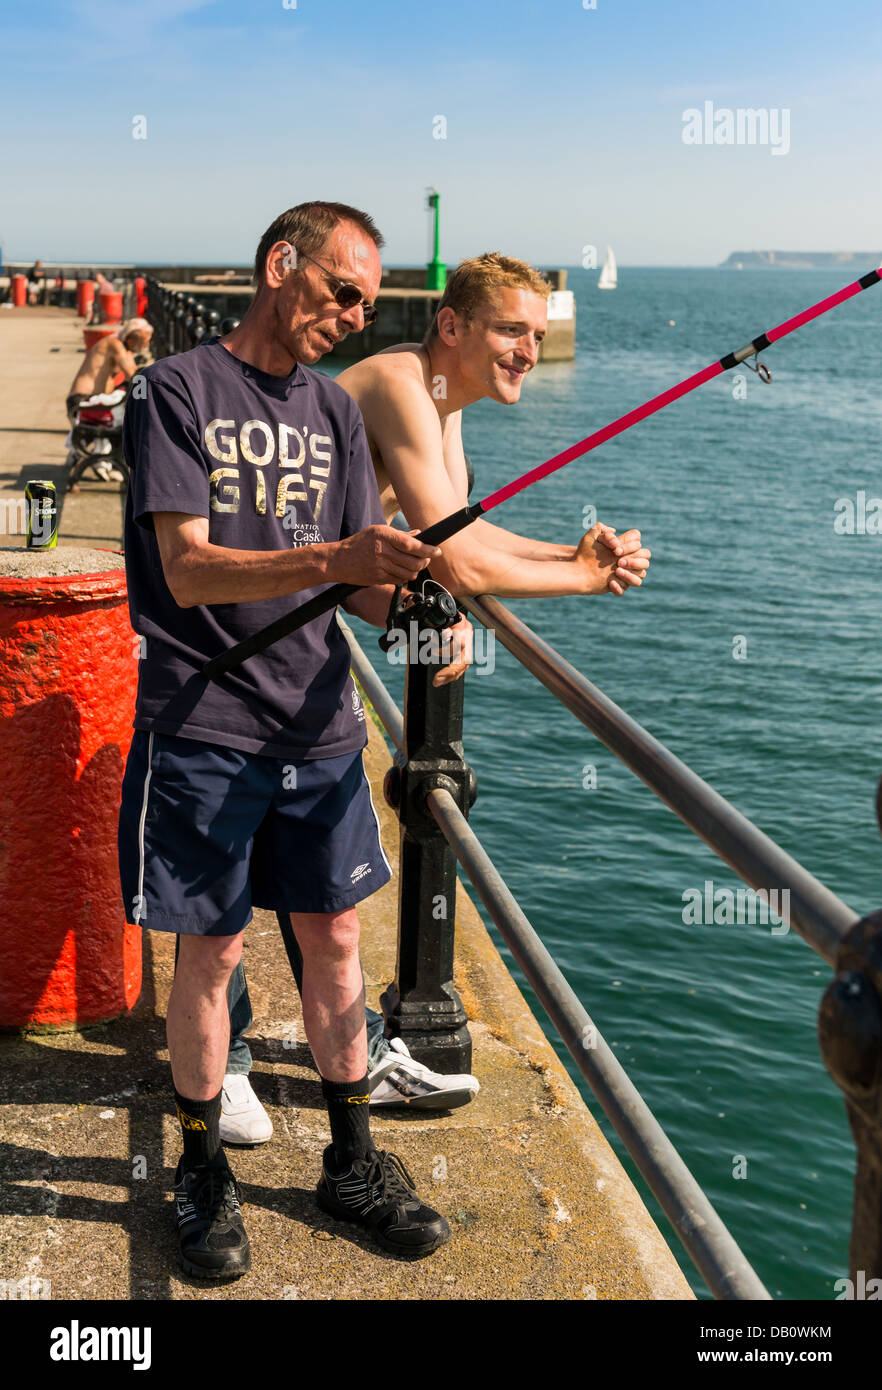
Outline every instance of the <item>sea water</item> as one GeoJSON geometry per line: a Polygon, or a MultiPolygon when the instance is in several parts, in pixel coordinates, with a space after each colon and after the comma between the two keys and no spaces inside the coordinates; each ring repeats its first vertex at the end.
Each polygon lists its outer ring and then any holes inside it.
{"type": "MultiPolygon", "coordinates": [[[[882,544],[872,500],[881,496],[882,287],[867,292],[761,354],[774,376],[767,386],[744,366],[728,373],[502,506],[490,519],[525,536],[575,543],[593,514],[620,529],[639,526],[654,558],[646,585],[626,596],[510,601],[512,609],[590,679],[860,914],[882,907],[882,849],[872,803],[882,767],[882,640],[879,629],[882,544]]],[[[774,923],[714,921],[686,904],[741,886],[738,877],[496,642],[494,672],[467,680],[464,748],[480,782],[471,824],[597,1025],[774,1297],[825,1300],[847,1268],[855,1153],[841,1095],[824,1068],[817,1043],[817,1010],[832,971],[796,934],[774,923]]],[[[855,278],[857,272],[623,268],[616,292],[597,292],[596,272],[570,271],[578,306],[575,361],[541,365],[530,375],[516,408],[481,401],[463,415],[464,444],[475,465],[477,498],[855,278]]],[[[493,927],[504,956],[578,1086],[635,1181],[699,1296],[707,1291],[493,927]]],[[[402,668],[385,666],[368,629],[358,626],[369,653],[400,701],[402,668]]]]}

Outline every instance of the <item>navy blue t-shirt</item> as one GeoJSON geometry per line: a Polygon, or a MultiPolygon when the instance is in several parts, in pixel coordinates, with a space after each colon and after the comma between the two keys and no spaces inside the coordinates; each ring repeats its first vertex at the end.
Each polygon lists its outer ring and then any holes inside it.
{"type": "Polygon", "coordinates": [[[310,759],[357,751],[366,744],[365,714],[350,674],[349,648],[331,611],[212,682],[200,675],[202,663],[307,601],[319,588],[266,600],[180,608],[166,585],[151,512],[174,511],[209,518],[209,543],[233,549],[271,552],[341,539],[384,519],[361,415],[353,400],[333,381],[300,365],[286,378],[269,375],[240,360],[213,339],[188,352],[161,360],[137,374],[125,413],[124,453],[131,472],[124,535],[130,617],[134,630],[143,636],[134,727],[225,745],[247,752],[310,759]]]}

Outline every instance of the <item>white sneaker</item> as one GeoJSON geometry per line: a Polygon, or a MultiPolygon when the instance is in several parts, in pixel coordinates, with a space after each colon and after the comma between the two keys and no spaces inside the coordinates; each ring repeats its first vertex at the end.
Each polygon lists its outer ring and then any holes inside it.
{"type": "Polygon", "coordinates": [[[221,1143],[252,1146],[267,1142],[272,1137],[273,1129],[270,1118],[254,1092],[246,1074],[227,1074],[224,1078],[222,1092],[222,1111],[219,1129],[221,1143]]]}
{"type": "Polygon", "coordinates": [[[471,1101],[480,1089],[478,1080],[470,1074],[445,1075],[434,1072],[411,1057],[408,1048],[399,1037],[389,1039],[387,1052],[376,1066],[369,1072],[370,1102],[371,1107],[409,1106],[413,1108],[436,1110],[448,1110],[464,1105],[471,1101]]]}

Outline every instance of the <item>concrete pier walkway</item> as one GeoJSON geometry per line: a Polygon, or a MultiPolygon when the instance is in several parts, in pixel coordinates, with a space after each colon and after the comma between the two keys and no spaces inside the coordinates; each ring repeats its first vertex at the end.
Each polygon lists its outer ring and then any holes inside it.
{"type": "MultiPolygon", "coordinates": [[[[110,1024],[65,1034],[0,1037],[0,1277],[48,1279],[55,1299],[691,1299],[689,1284],[517,988],[462,887],[458,893],[456,982],[469,1016],[481,1093],[469,1106],[450,1113],[383,1111],[371,1117],[378,1146],[399,1153],[423,1197],[448,1217],[453,1237],[443,1249],[415,1264],[384,1253],[356,1227],[336,1223],[317,1209],[313,1193],[328,1132],[318,1079],[304,1037],[299,1002],[274,915],[257,911],[245,934],[244,957],[256,1019],[249,1038],[255,1061],[251,1082],[274,1120],[274,1139],[256,1150],[228,1151],[243,1192],[243,1213],[253,1246],[253,1270],[234,1284],[203,1285],[178,1271],[170,1189],[179,1148],[164,1033],[164,1013],[172,976],[173,938],[145,932],[144,989],[134,1013],[110,1024]]],[[[62,311],[24,310],[0,315],[0,498],[23,490],[25,476],[50,476],[63,465],[64,398],[77,361],[75,319],[62,311]]],[[[369,1001],[374,1004],[395,970],[397,878],[362,905],[362,951],[369,1001]]],[[[59,544],[120,546],[118,485],[95,482],[67,501],[59,544]]],[[[388,856],[397,862],[398,822],[383,800],[380,786],[391,757],[379,729],[372,724],[365,762],[388,856]]],[[[39,900],[35,889],[34,929],[39,930],[39,900]]]]}
{"type": "Polygon", "coordinates": [[[10,534],[10,501],[22,495],[29,479],[50,479],[56,484],[62,516],[59,544],[120,548],[124,499],[119,484],[85,479],[80,493],[65,496],[63,485],[66,453],[64,443],[69,427],[64,403],[84,355],[82,320],[69,310],[38,307],[0,310],[0,547],[24,545],[22,535],[10,534]]]}

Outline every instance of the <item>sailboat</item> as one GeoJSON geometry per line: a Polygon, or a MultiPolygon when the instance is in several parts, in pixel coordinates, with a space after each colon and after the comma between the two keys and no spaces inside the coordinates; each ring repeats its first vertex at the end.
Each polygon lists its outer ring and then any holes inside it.
{"type": "Polygon", "coordinates": [[[607,245],[605,258],[598,281],[598,289],[605,290],[611,290],[617,288],[617,267],[612,247],[607,245]]]}

